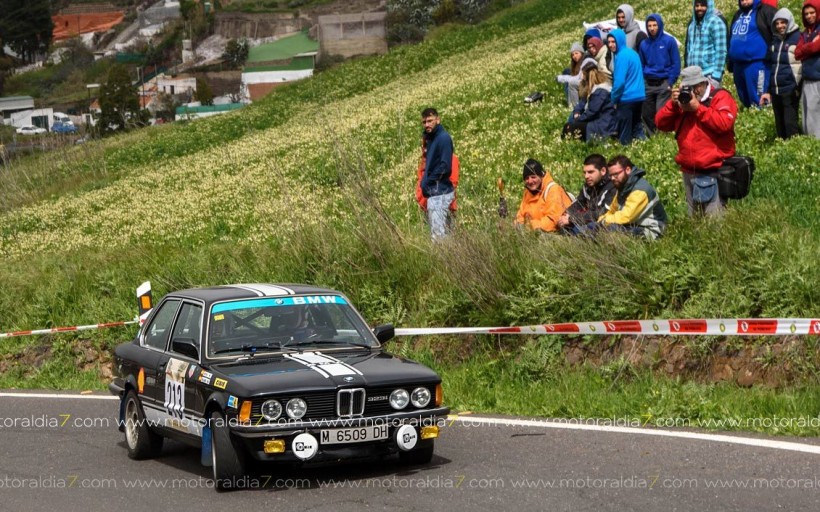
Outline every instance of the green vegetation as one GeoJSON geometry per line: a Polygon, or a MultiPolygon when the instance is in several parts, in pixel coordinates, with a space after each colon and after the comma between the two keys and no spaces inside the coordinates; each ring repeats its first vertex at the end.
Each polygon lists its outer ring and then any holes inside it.
{"type": "MultiPolygon", "coordinates": [[[[233,282],[306,282],[343,289],[374,324],[389,321],[401,326],[522,325],[554,321],[686,317],[817,317],[820,292],[814,281],[820,273],[820,206],[814,186],[820,141],[804,137],[776,142],[771,111],[743,111],[738,122],[739,151],[754,156],[759,167],[751,195],[717,221],[693,221],[686,217],[672,135],[659,136],[625,150],[655,184],[672,218],[667,235],[655,244],[611,235],[592,242],[518,232],[496,216],[498,175],[507,181],[511,206],[517,205],[521,165],[530,155],[543,161],[559,182],[575,192],[581,185],[580,161],[593,149],[610,156],[623,148],[560,142],[560,127],[567,115],[560,87],[552,78],[566,65],[571,41],[581,38],[580,22],[611,17],[614,6],[566,0],[536,0],[519,5],[476,26],[440,26],[424,44],[397,48],[387,56],[358,59],[298,84],[282,87],[265,100],[231,114],[190,123],[148,129],[18,163],[0,175],[0,250],[4,266],[0,287],[15,292],[0,294],[0,331],[129,319],[134,316],[134,287],[149,278],[157,296],[182,287],[233,282]],[[457,233],[443,244],[433,244],[412,196],[418,152],[420,110],[431,104],[440,109],[462,163],[457,233]],[[522,98],[536,89],[546,92],[543,106],[525,107],[522,98]]],[[[703,418],[816,415],[820,403],[816,370],[808,368],[793,389],[753,390],[669,380],[623,365],[571,369],[550,355],[561,340],[513,340],[502,350],[495,350],[490,339],[397,342],[399,352],[431,363],[445,375],[448,402],[458,408],[509,413],[572,416],[646,415],[703,418]],[[449,349],[465,355],[459,360],[448,355],[449,349]]],[[[0,385],[73,387],[83,378],[75,367],[62,379],[47,380],[37,371],[11,374],[0,385]]],[[[681,37],[689,11],[663,12],[669,32],[681,37]]],[[[43,343],[31,338],[2,342],[2,352],[19,353],[43,343]]],[[[99,333],[104,348],[133,335],[133,329],[99,333]]],[[[66,355],[51,367],[57,376],[72,367],[72,357],[66,355]]],[[[656,8],[653,2],[633,3],[639,14],[656,8]]],[[[732,1],[718,1],[724,12],[733,12],[732,1]]],[[[78,337],[66,335],[47,340],[53,344],[78,337]]],[[[781,2],[797,13],[798,1],[781,2]]]]}

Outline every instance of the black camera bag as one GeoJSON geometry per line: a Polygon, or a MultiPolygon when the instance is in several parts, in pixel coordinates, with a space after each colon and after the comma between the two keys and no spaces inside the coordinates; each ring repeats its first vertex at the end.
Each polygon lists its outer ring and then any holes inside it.
{"type": "Polygon", "coordinates": [[[751,156],[734,155],[736,156],[725,159],[722,166],[718,169],[718,191],[721,198],[728,199],[742,199],[748,195],[753,177],[755,168],[755,163],[751,156]]]}

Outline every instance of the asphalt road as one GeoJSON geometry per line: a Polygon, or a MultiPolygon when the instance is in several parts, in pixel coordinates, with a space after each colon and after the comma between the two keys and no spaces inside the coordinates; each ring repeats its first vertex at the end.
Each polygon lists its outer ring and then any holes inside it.
{"type": "MultiPolygon", "coordinates": [[[[101,395],[101,399],[0,396],[0,509],[7,511],[59,510],[63,512],[98,510],[164,510],[173,507],[188,510],[323,510],[336,511],[381,510],[576,510],[820,510],[820,442],[815,439],[774,439],[793,443],[780,448],[744,445],[710,438],[694,439],[648,435],[636,431],[622,432],[578,430],[498,418],[502,424],[488,425],[474,417],[456,421],[442,431],[431,466],[410,469],[398,468],[386,460],[319,468],[259,468],[234,492],[218,494],[212,489],[209,470],[199,465],[199,451],[168,442],[160,459],[137,462],[127,459],[123,438],[115,426],[117,402],[101,395]]],[[[742,435],[757,442],[767,443],[766,438],[742,435]]]]}

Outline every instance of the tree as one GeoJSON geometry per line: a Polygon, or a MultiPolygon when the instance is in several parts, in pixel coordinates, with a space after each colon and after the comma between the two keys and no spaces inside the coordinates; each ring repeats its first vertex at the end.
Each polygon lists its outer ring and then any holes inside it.
{"type": "Polygon", "coordinates": [[[232,39],[227,42],[225,51],[223,54],[223,59],[234,69],[239,68],[245,64],[249,54],[249,47],[248,42],[245,38],[238,40],[232,39]]]}
{"type": "Polygon", "coordinates": [[[128,69],[123,65],[118,64],[111,67],[106,82],[100,87],[100,103],[101,115],[98,123],[103,133],[110,132],[120,128],[127,129],[138,124],[141,117],[139,99],[137,89],[132,83],[128,69]]]}
{"type": "Polygon", "coordinates": [[[53,25],[49,0],[3,0],[3,5],[0,11],[0,47],[6,44],[25,61],[33,62],[36,54],[46,52],[52,41],[53,25]]]}
{"type": "Polygon", "coordinates": [[[213,105],[213,93],[208,83],[204,78],[198,77],[196,80],[196,91],[194,97],[198,101],[203,105],[213,105]]]}

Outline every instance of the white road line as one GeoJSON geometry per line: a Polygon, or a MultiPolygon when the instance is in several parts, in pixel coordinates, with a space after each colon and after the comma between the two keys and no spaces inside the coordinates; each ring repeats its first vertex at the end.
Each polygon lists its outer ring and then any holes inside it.
{"type": "Polygon", "coordinates": [[[70,399],[85,399],[108,400],[119,400],[118,397],[111,395],[98,395],[66,394],[31,393],[30,393],[0,392],[0,397],[27,398],[47,398],[70,399]]]}
{"type": "Polygon", "coordinates": [[[820,446],[793,442],[731,436],[727,435],[639,428],[595,425],[572,424],[543,420],[530,420],[495,418],[490,418],[470,415],[455,417],[456,421],[469,425],[481,424],[486,425],[530,427],[552,429],[580,430],[637,435],[680,438],[716,442],[744,445],[816,454],[820,454],[820,446]]]}
{"type": "MultiPolygon", "coordinates": [[[[450,419],[469,425],[486,425],[528,427],[552,429],[577,430],[677,438],[726,443],[816,454],[820,454],[820,446],[793,442],[741,437],[718,434],[626,427],[574,424],[544,420],[526,420],[510,418],[493,418],[470,415],[466,416],[451,415],[450,419]]],[[[119,400],[116,396],[100,395],[61,394],[0,392],[0,397],[19,398],[93,399],[100,400],[119,400]]]]}

